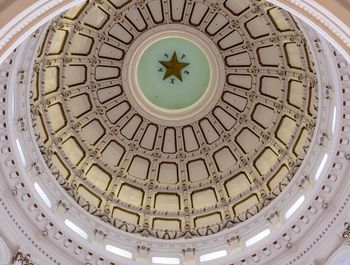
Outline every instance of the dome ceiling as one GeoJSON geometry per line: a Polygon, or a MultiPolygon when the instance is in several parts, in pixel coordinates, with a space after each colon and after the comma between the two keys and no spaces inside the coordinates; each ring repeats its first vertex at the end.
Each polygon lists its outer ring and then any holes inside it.
{"type": "MultiPolygon", "coordinates": [[[[33,124],[41,152],[57,183],[87,211],[114,226],[128,232],[168,239],[209,235],[246,220],[260,211],[279,195],[288,184],[304,158],[313,134],[317,109],[315,92],[316,79],[305,38],[290,14],[265,1],[229,0],[218,3],[214,1],[157,0],[145,1],[119,0],[101,0],[87,2],[68,11],[51,24],[38,52],[34,70],[31,104],[33,116],[33,124]],[[210,80],[217,79],[213,87],[207,86],[212,95],[201,102],[201,107],[184,119],[160,116],[149,111],[131,91],[130,83],[130,59],[149,32],[163,32],[179,26],[208,44],[208,61],[210,51],[214,57],[210,80]]],[[[161,48],[154,60],[156,66],[153,73],[167,86],[186,86],[186,72],[195,73],[195,63],[191,63],[191,53],[186,57],[180,48],[174,48],[180,63],[189,63],[189,68],[180,69],[183,80],[174,75],[164,79],[164,68],[160,61],[170,61],[173,53],[161,48]]]]}

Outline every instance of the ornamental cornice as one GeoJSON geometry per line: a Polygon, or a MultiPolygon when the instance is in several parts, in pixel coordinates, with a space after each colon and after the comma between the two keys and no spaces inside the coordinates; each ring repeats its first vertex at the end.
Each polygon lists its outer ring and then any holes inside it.
{"type": "Polygon", "coordinates": [[[0,12],[1,19],[0,24],[0,63],[2,63],[11,52],[13,50],[27,37],[34,32],[37,28],[65,10],[81,2],[83,0],[32,0],[24,2],[20,0],[15,1],[7,0],[11,3],[2,3],[9,6],[0,12]]]}
{"type": "MultiPolygon", "coordinates": [[[[293,14],[297,16],[321,32],[323,36],[329,40],[342,54],[349,62],[350,56],[350,25],[345,23],[338,17],[327,9],[334,5],[333,1],[324,1],[323,3],[319,3],[322,1],[294,0],[269,0],[270,2],[287,10],[293,14]]],[[[338,11],[344,11],[344,8],[340,7],[339,3],[335,3],[338,7],[338,11]]]]}

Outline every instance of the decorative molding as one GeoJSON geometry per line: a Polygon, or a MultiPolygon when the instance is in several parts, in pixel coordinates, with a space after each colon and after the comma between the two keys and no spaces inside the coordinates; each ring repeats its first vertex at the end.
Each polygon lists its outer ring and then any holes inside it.
{"type": "MultiPolygon", "coordinates": [[[[22,7],[24,3],[21,0],[11,3],[11,11],[16,10],[17,14],[13,14],[12,19],[0,28],[0,65],[13,50],[27,37],[35,31],[39,27],[47,22],[52,18],[61,13],[65,10],[83,1],[84,0],[42,0],[32,1],[33,3],[23,10],[22,7]]],[[[2,10],[1,14],[9,11],[6,9],[2,10]]]]}
{"type": "Polygon", "coordinates": [[[340,51],[347,61],[350,61],[350,29],[349,25],[344,24],[338,17],[327,10],[325,6],[318,1],[300,0],[267,0],[274,4],[283,8],[287,10],[313,26],[323,33],[323,37],[325,37],[340,51]]]}

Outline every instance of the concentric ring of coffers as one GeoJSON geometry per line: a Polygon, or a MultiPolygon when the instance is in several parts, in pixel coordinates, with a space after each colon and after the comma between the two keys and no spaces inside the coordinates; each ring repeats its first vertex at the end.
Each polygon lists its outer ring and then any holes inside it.
{"type": "Polygon", "coordinates": [[[36,114],[33,120],[39,145],[46,161],[58,183],[85,209],[104,221],[129,232],[169,239],[208,235],[246,220],[257,213],[279,195],[288,184],[302,162],[313,134],[317,110],[315,91],[316,79],[310,54],[303,34],[294,20],[288,13],[264,1],[230,0],[215,4],[199,1],[124,1],[107,0],[85,3],[70,10],[52,23],[40,48],[34,68],[32,104],[36,114]],[[179,126],[153,122],[135,109],[126,96],[123,85],[125,77],[122,70],[126,53],[132,44],[146,32],[164,24],[183,24],[208,37],[217,48],[223,59],[226,77],[221,95],[202,117],[179,126]]]}

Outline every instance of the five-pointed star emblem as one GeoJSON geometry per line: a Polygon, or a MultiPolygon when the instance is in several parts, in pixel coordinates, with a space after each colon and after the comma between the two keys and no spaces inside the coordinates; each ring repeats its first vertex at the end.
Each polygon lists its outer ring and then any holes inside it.
{"type": "Polygon", "coordinates": [[[176,52],[174,51],[173,55],[170,61],[158,61],[166,68],[166,72],[164,76],[163,80],[173,75],[179,79],[181,82],[182,80],[181,70],[186,67],[190,63],[182,63],[178,61],[176,52]]]}

